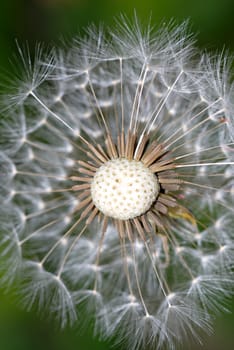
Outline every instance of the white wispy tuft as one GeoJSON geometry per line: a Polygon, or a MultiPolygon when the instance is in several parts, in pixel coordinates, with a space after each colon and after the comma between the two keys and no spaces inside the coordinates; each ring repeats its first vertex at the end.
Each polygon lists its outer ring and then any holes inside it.
{"type": "Polygon", "coordinates": [[[85,37],[76,39],[64,49],[53,50],[43,56],[41,47],[37,48],[34,61],[19,48],[23,74],[12,82],[10,93],[2,97],[0,129],[0,247],[2,284],[7,287],[17,281],[20,298],[27,309],[34,307],[58,320],[60,325],[94,323],[94,332],[104,339],[111,339],[129,349],[176,349],[177,345],[193,338],[200,342],[199,331],[210,331],[213,312],[226,311],[225,300],[233,293],[234,219],[234,91],[230,75],[230,63],[225,53],[212,57],[194,48],[194,38],[186,34],[187,23],[177,26],[170,24],[154,30],[150,25],[143,29],[136,17],[133,23],[120,16],[115,30],[90,27],[85,37]],[[154,209],[140,217],[123,222],[106,218],[90,201],[88,187],[96,168],[108,158],[121,157],[121,146],[118,142],[122,131],[127,144],[129,131],[135,136],[133,158],[155,143],[165,150],[153,164],[147,161],[161,185],[154,209]]]}

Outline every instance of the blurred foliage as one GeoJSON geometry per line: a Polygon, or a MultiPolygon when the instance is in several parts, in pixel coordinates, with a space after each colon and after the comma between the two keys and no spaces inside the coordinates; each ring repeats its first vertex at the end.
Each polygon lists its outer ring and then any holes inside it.
{"type": "MultiPolygon", "coordinates": [[[[225,48],[234,53],[234,4],[233,0],[114,0],[13,0],[0,2],[0,59],[1,71],[9,67],[9,59],[16,50],[15,38],[21,43],[28,42],[32,48],[37,41],[56,43],[61,36],[70,37],[91,22],[97,23],[102,22],[113,26],[115,17],[122,13],[132,16],[135,9],[141,21],[146,22],[151,14],[152,23],[159,23],[173,19],[179,23],[189,18],[192,31],[197,33],[198,45],[211,51],[225,48]]],[[[90,333],[86,332],[83,336],[78,335],[80,329],[74,330],[56,331],[53,325],[44,320],[40,321],[34,313],[20,310],[12,301],[9,295],[0,294],[0,328],[1,350],[37,350],[42,349],[47,350],[69,350],[110,349],[110,344],[93,340],[90,333]]],[[[234,348],[233,330],[234,316],[226,315],[217,319],[214,335],[205,340],[204,350],[230,350],[234,348]]],[[[200,348],[195,346],[194,350],[200,348]]],[[[234,313],[234,304],[232,308],[234,313]]]]}
{"type": "MultiPolygon", "coordinates": [[[[81,350],[103,350],[114,349],[111,343],[98,341],[92,337],[91,331],[82,332],[80,328],[74,329],[68,329],[62,330],[56,329],[55,324],[51,323],[47,320],[38,318],[32,311],[28,312],[19,308],[12,299],[11,295],[7,295],[0,291],[0,350],[7,350],[81,350]]],[[[234,317],[230,313],[216,320],[216,322],[213,336],[205,338],[203,346],[195,346],[191,349],[191,343],[189,347],[185,346],[177,350],[232,350],[234,345],[233,332],[233,325],[234,317]]],[[[234,301],[230,309],[234,314],[234,301]]]]}
{"type": "Polygon", "coordinates": [[[1,46],[0,63],[6,65],[7,59],[10,55],[11,51],[15,49],[14,42],[15,38],[23,42],[27,41],[32,44],[38,41],[48,42],[53,41],[57,41],[61,35],[69,36],[75,33],[83,27],[92,22],[99,23],[100,21],[113,26],[114,18],[122,13],[132,16],[135,9],[140,18],[146,22],[151,14],[152,19],[152,23],[160,23],[164,20],[167,21],[172,18],[179,22],[189,18],[193,32],[198,33],[197,39],[200,45],[209,49],[226,48],[234,49],[234,43],[233,39],[234,29],[233,23],[234,17],[234,0],[147,0],[143,1],[139,0],[27,0],[12,0],[10,1],[1,1],[0,8],[0,42],[1,46]]]}

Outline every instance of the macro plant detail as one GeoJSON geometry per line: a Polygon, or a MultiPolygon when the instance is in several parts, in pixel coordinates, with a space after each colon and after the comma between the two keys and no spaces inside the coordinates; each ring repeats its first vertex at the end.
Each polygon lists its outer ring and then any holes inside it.
{"type": "Polygon", "coordinates": [[[68,324],[92,324],[95,332],[103,339],[112,339],[130,349],[149,349],[174,348],[192,337],[200,342],[199,331],[210,331],[213,314],[227,309],[224,302],[233,292],[233,193],[234,153],[233,86],[230,80],[229,62],[225,54],[213,58],[195,49],[193,39],[186,35],[186,23],[180,26],[164,25],[156,31],[149,27],[143,29],[136,18],[132,24],[121,17],[115,30],[105,34],[103,28],[90,27],[85,38],[76,38],[71,46],[53,51],[43,56],[41,48],[37,48],[34,60],[19,48],[20,57],[23,73],[11,81],[12,91],[2,98],[2,115],[0,128],[1,278],[4,287],[16,283],[19,297],[26,308],[34,307],[56,319],[63,328],[68,324]]]}

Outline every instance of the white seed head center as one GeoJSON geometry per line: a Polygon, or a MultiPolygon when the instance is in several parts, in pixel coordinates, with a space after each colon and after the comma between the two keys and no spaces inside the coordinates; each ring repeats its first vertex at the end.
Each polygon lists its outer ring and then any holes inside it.
{"type": "Polygon", "coordinates": [[[120,220],[126,220],[134,218],[143,214],[148,210],[156,199],[159,191],[159,186],[157,178],[142,162],[133,160],[128,160],[124,158],[118,158],[106,162],[96,172],[91,185],[91,191],[92,199],[96,207],[105,215],[120,220]]]}

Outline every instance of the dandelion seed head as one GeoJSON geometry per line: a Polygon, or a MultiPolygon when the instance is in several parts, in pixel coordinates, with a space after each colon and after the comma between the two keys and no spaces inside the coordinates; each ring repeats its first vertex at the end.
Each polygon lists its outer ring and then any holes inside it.
{"type": "Polygon", "coordinates": [[[210,331],[211,313],[225,309],[223,298],[229,298],[233,290],[233,181],[234,151],[233,87],[230,81],[230,63],[225,53],[215,58],[194,48],[194,39],[186,34],[186,23],[180,26],[164,25],[155,32],[150,26],[143,28],[136,16],[132,24],[122,16],[114,29],[105,34],[104,29],[91,26],[83,38],[76,38],[69,47],[42,54],[42,49],[38,47],[33,61],[28,52],[19,48],[19,54],[23,71],[22,78],[18,73],[9,94],[2,98],[4,115],[0,122],[0,220],[1,224],[0,247],[0,274],[3,286],[20,281],[19,296],[27,309],[34,306],[58,321],[61,326],[92,320],[95,332],[105,339],[109,338],[131,350],[168,348],[174,349],[192,338],[199,340],[200,329],[210,331]],[[77,317],[84,309],[84,317],[77,317]]]}
{"type": "Polygon", "coordinates": [[[105,163],[96,172],[91,185],[91,193],[93,201],[97,208],[105,215],[122,220],[132,219],[145,213],[156,199],[158,192],[158,182],[156,177],[142,162],[132,161],[122,158],[112,160],[105,163]]]}

